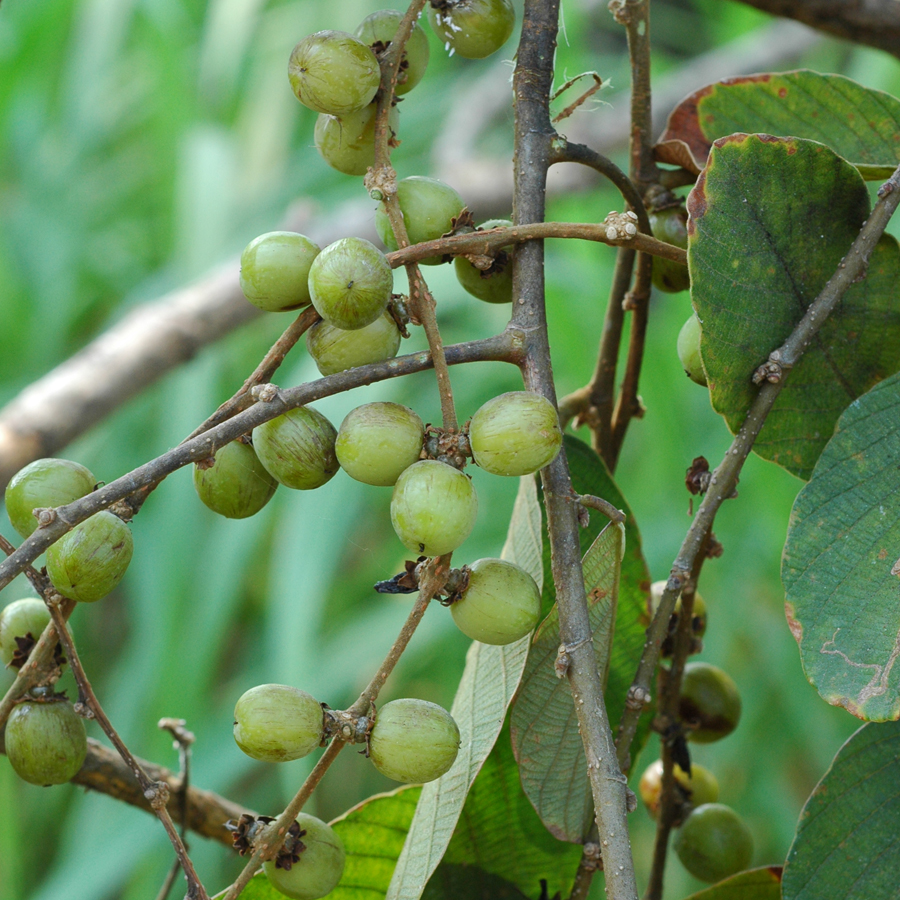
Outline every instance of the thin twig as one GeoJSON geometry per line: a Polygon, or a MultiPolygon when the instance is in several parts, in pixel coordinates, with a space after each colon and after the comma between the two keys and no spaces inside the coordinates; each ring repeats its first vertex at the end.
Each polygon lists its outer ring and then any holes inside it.
{"type": "Polygon", "coordinates": [[[797,363],[816,334],[851,285],[865,274],[869,258],[900,201],[900,166],[879,190],[879,199],[862,229],[833,275],[783,345],[769,355],[769,364],[782,373],[779,381],[765,381],[751,406],[743,424],[722,461],[712,475],[709,488],[687,533],[672,567],[670,577],[650,626],[642,655],[621,722],[617,742],[617,752],[621,765],[625,764],[643,707],[640,699],[649,695],[649,685],[658,660],[660,647],[678,595],[688,577],[705,538],[722,503],[732,495],[741,469],[784,385],[788,371],[797,363]]]}
{"type": "MultiPolygon", "coordinates": [[[[186,839],[188,807],[188,795],[190,776],[191,746],[196,736],[185,728],[186,722],[182,719],[162,718],[157,727],[170,731],[179,754],[179,773],[181,781],[174,799],[177,805],[179,829],[182,841],[186,850],[190,849],[186,839]]],[[[166,900],[181,868],[180,862],[176,856],[155,900],[166,900]]]]}

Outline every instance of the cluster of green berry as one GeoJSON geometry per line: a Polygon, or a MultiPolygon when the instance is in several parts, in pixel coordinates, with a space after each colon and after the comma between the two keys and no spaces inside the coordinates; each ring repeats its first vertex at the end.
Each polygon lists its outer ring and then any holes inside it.
{"type": "MultiPolygon", "coordinates": [[[[753,855],[753,840],[747,825],[733,809],[718,802],[719,786],[715,775],[691,760],[688,772],[675,763],[676,823],[679,827],[674,843],[675,852],[686,869],[699,880],[717,882],[748,867],[753,855]]],[[[683,732],[690,742],[711,743],[727,736],[737,727],[741,712],[741,698],[733,679],[720,668],[703,662],[689,662],[684,669],[680,693],[678,715],[683,732]]],[[[652,818],[658,818],[662,786],[663,762],[657,759],[642,773],[638,791],[652,818]]],[[[706,603],[698,592],[694,597],[691,621],[692,653],[700,652],[707,623],[706,603]]],[[[679,597],[660,651],[662,657],[672,656],[672,640],[679,623],[682,607],[679,597]]],[[[651,586],[650,613],[658,607],[666,582],[660,581],[651,586]]]]}

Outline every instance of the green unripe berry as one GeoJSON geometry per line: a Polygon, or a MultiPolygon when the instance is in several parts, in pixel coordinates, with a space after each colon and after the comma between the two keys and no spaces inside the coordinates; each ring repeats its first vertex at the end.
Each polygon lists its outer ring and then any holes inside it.
{"type": "MultiPolygon", "coordinates": [[[[512,299],[512,257],[514,246],[510,245],[501,249],[495,258],[492,266],[486,270],[477,269],[465,256],[459,256],[454,259],[455,274],[459,282],[468,293],[485,302],[494,303],[509,303],[512,299]]],[[[498,227],[512,227],[512,221],[503,219],[495,219],[484,222],[478,230],[487,230],[498,227]]]]}
{"type": "Polygon", "coordinates": [[[533,392],[519,391],[502,394],[485,403],[473,416],[469,428],[469,438],[474,459],[480,467],[493,474],[509,476],[519,476],[533,473],[547,465],[556,457],[562,445],[562,435],[556,409],[547,399],[533,392]]]}
{"type": "MultiPolygon", "coordinates": [[[[408,93],[418,84],[424,74],[430,55],[428,39],[420,25],[416,22],[404,47],[395,92],[398,96],[408,93]]],[[[386,51],[390,44],[404,15],[402,11],[391,9],[384,9],[368,15],[355,30],[355,35],[364,43],[370,47],[377,43],[386,51]]]]}
{"type": "Polygon", "coordinates": [[[722,669],[703,662],[695,662],[686,664],[682,681],[679,714],[690,740],[700,743],[714,742],[730,734],[736,727],[740,719],[741,709],[741,698],[734,681],[722,669]]]}
{"type": "Polygon", "coordinates": [[[680,861],[689,872],[700,880],[711,883],[719,881],[745,869],[750,865],[753,854],[753,839],[748,827],[737,813],[729,807],[719,803],[709,803],[695,808],[684,824],[676,834],[673,845],[680,861]]]}
{"type": "MultiPolygon", "coordinates": [[[[701,640],[707,628],[707,608],[704,600],[700,592],[695,592],[692,610],[691,624],[692,642],[690,653],[700,652],[702,645],[701,640]]],[[[661,646],[661,656],[668,657],[672,655],[674,648],[674,639],[682,609],[682,601],[680,596],[676,601],[673,613],[667,627],[667,634],[661,646]]],[[[667,583],[665,579],[652,583],[649,611],[651,617],[655,614],[667,583]]]]}
{"type": "MultiPolygon", "coordinates": [[[[374,165],[375,149],[375,125],[377,105],[373,103],[358,112],[345,114],[339,117],[322,114],[317,118],[314,133],[315,144],[320,154],[329,166],[345,174],[362,177],[374,165]]],[[[399,130],[399,110],[392,106],[389,115],[389,127],[395,136],[399,130]]]]}
{"type": "Polygon", "coordinates": [[[342,422],[336,441],[335,451],[342,468],[355,480],[377,486],[393,486],[404,470],[419,460],[424,438],[424,424],[413,410],[399,404],[388,402],[376,402],[361,406],[351,411],[342,422]]]}
{"type": "Polygon", "coordinates": [[[222,516],[239,519],[254,515],[266,505],[274,494],[278,483],[261,464],[252,446],[238,441],[234,441],[217,450],[214,464],[208,468],[194,467],[193,484],[200,499],[208,508],[222,516]]]}
{"type": "Polygon", "coordinates": [[[280,483],[290,488],[301,490],[315,489],[327,483],[340,468],[334,452],[334,445],[337,432],[329,420],[311,407],[298,407],[253,429],[253,440],[255,451],[264,468],[280,483]]]}
{"type": "Polygon", "coordinates": [[[708,381],[703,367],[700,353],[701,335],[701,324],[696,314],[692,314],[680,330],[677,340],[677,352],[683,368],[685,372],[692,381],[704,387],[708,387],[708,381]]]}
{"type": "MultiPolygon", "coordinates": [[[[692,761],[690,776],[675,763],[674,776],[677,787],[684,801],[695,807],[716,802],[719,796],[718,781],[710,771],[692,761]]],[[[658,759],[648,766],[642,775],[639,784],[639,794],[652,818],[658,819],[662,787],[663,762],[658,759]]]]}
{"type": "MultiPolygon", "coordinates": [[[[683,249],[687,249],[688,241],[687,222],[688,216],[684,206],[670,206],[660,210],[648,212],[653,236],[660,240],[683,249]]],[[[674,261],[654,256],[653,260],[652,279],[654,285],[660,290],[670,293],[681,292],[690,289],[690,276],[686,266],[674,261]]]]}
{"type": "Polygon", "coordinates": [[[352,368],[395,358],[400,347],[401,335],[394,320],[389,313],[385,312],[373,322],[359,329],[347,330],[339,328],[323,320],[317,323],[307,332],[306,339],[307,348],[321,374],[326,376],[352,368]]]}
{"type": "Polygon", "coordinates": [[[452,552],[464,542],[474,526],[477,515],[477,496],[469,478],[461,471],[445,463],[435,460],[421,460],[406,468],[396,482],[391,503],[391,519],[395,532],[406,547],[418,555],[437,556],[452,552]]]}
{"type": "Polygon", "coordinates": [[[451,55],[455,52],[465,58],[480,59],[490,55],[500,48],[511,35],[515,22],[515,12],[510,0],[451,0],[450,4],[443,9],[428,8],[429,21],[434,31],[451,55]]]}
{"type": "Polygon", "coordinates": [[[460,743],[459,728],[449,712],[436,704],[419,699],[400,699],[388,703],[379,709],[369,738],[369,756],[379,772],[391,779],[405,783],[425,783],[437,779],[451,768],[457,756],[460,743]]]}
{"type": "Polygon", "coordinates": [[[36,642],[50,621],[51,616],[46,604],[38,598],[25,598],[10,603],[0,613],[0,662],[7,666],[11,663],[13,656],[19,648],[16,639],[30,637],[36,642]]]}
{"type": "Polygon", "coordinates": [[[242,291],[249,301],[260,309],[277,312],[293,310],[309,304],[308,274],[311,264],[320,251],[319,247],[302,234],[282,231],[277,231],[260,235],[250,242],[241,255],[240,283],[242,291]]]}
{"type": "MultiPolygon", "coordinates": [[[[402,213],[410,245],[438,239],[453,229],[453,220],[458,217],[465,206],[458,193],[453,188],[437,179],[413,175],[397,183],[397,199],[402,213]]],[[[375,224],[379,236],[389,250],[397,250],[398,246],[386,212],[381,204],[376,211],[375,224]]],[[[442,256],[433,256],[419,261],[425,265],[439,265],[443,260],[442,256]]]]}
{"type": "Polygon", "coordinates": [[[94,602],[106,596],[120,583],[131,560],[133,552],[133,538],[128,526],[121,518],[106,510],[101,510],[76,526],[48,548],[46,556],[48,574],[54,586],[62,595],[81,602],[94,602]]]}
{"type": "Polygon", "coordinates": [[[308,693],[288,685],[264,684],[250,689],[238,699],[234,712],[234,739],[241,750],[252,758],[267,762],[282,762],[302,758],[319,746],[323,735],[323,707],[308,693]]]}
{"type": "Polygon", "coordinates": [[[282,894],[295,900],[316,900],[329,894],[338,884],[343,873],[345,862],[345,851],[342,841],[334,830],[324,822],[310,815],[299,813],[296,820],[301,829],[300,836],[303,845],[299,860],[288,869],[277,867],[276,862],[271,860],[264,863],[264,871],[271,885],[282,894]]]}
{"type": "Polygon", "coordinates": [[[339,31],[326,30],[309,35],[299,42],[291,53],[288,70],[290,82],[295,95],[301,103],[317,112],[339,116],[363,109],[372,101],[380,84],[380,69],[378,61],[371,49],[352,35],[339,31]]]}
{"type": "Polygon", "coordinates": [[[349,236],[331,244],[317,256],[311,267],[308,282],[313,305],[322,317],[334,326],[347,330],[359,329],[373,322],[381,316],[389,302],[393,285],[392,271],[383,254],[367,240],[349,236]]]}
{"type": "Polygon", "coordinates": [[[68,504],[92,492],[96,484],[95,476],[85,467],[69,460],[49,458],[37,460],[27,465],[13,476],[5,490],[5,502],[7,513],[14,528],[24,538],[29,537],[38,526],[32,511],[37,508],[52,508],[68,504]]]}
{"type": "Polygon", "coordinates": [[[87,752],[87,742],[83,723],[68,700],[58,695],[26,699],[14,708],[7,721],[5,735],[6,753],[13,768],[22,779],[32,784],[43,786],[61,784],[70,780],[80,770],[87,752]]]}
{"type": "Polygon", "coordinates": [[[479,559],[469,567],[469,582],[459,599],[450,604],[451,613],[456,624],[466,636],[486,644],[505,645],[524,637],[536,627],[541,614],[541,593],[535,581],[525,570],[514,564],[500,559],[479,559]]]}

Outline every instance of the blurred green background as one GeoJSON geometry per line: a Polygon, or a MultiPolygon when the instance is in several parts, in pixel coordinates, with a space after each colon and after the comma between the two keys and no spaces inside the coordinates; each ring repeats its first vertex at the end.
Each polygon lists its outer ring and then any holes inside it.
{"type": "MultiPolygon", "coordinates": [[[[349,30],[378,6],[371,0],[268,2],[260,0],[5,0],[0,11],[0,404],[5,402],[132,309],[234,257],[255,234],[276,228],[290,204],[304,197],[323,218],[349,200],[368,202],[360,180],[329,170],[312,147],[313,114],[295,102],[285,77],[286,60],[296,40],[322,27],[349,30]]],[[[313,495],[281,489],[263,513],[248,521],[221,521],[198,502],[186,470],[166,480],[134,522],[136,556],[123,584],[110,599],[77,610],[71,624],[98,695],[131,749],[145,758],[176,768],[177,756],[156,723],[161,716],[183,717],[196,735],[193,782],[268,814],[280,808],[312,765],[307,759],[274,768],[243,757],[231,738],[232,706],[241,692],[260,682],[291,682],[338,708],[352,701],[387,650],[409,607],[409,598],[376,595],[370,585],[401,570],[405,554],[388,523],[389,491],[360,485],[341,474],[313,495]]],[[[696,759],[718,775],[723,797],[751,823],[758,864],[782,863],[805,798],[857,721],[823,703],[806,681],[783,616],[779,566],[790,506],[801,482],[753,457],[741,477],[739,498],[724,507],[715,527],[726,553],[705,568],[701,586],[711,617],[702,658],[727,668],[742,690],[745,713],[739,730],[723,742],[697,748],[696,759]]],[[[169,866],[171,853],[161,828],[146,814],[69,786],[44,790],[21,783],[0,757],[0,900],[153,898],[169,866]]],[[[653,578],[665,577],[690,520],[683,473],[695,455],[720,460],[730,438],[703,390],[684,378],[674,350],[676,333],[691,310],[687,294],[654,297],[641,392],[648,415],[632,425],[616,476],[637,517],[653,578]]],[[[270,315],[209,348],[64,451],[107,482],[174,445],[236,388],[289,320],[270,315]]],[[[511,75],[511,62],[450,60],[434,40],[429,75],[402,105],[401,144],[393,159],[400,175],[437,175],[436,153],[461,141],[501,161],[511,154],[511,112],[507,103],[476,138],[446,129],[448,113],[461,92],[511,75]]],[[[548,246],[547,270],[554,369],[560,396],[586,383],[592,369],[614,255],[608,248],[560,242],[548,246]]],[[[769,18],[737,3],[714,0],[656,0],[653,13],[654,75],[676,76],[693,58],[768,26],[769,18]]],[[[626,103],[627,65],[623,35],[601,2],[568,0],[558,55],[558,80],[591,69],[613,84],[571,120],[603,122],[626,103]]],[[[445,610],[433,607],[382,697],[418,696],[450,707],[467,645],[445,610]]],[[[447,266],[427,270],[447,342],[484,336],[503,328],[506,311],[467,297],[447,266]]],[[[800,61],[811,69],[842,72],[870,86],[900,93],[896,59],[823,38],[800,61]]],[[[473,472],[482,507],[476,531],[456,555],[458,563],[500,554],[516,483],[473,472]]],[[[349,751],[327,776],[309,810],[330,819],[369,794],[394,786],[349,751]]],[[[336,424],[356,404],[389,398],[413,406],[427,422],[440,418],[433,377],[428,373],[316,404],[336,424]]],[[[452,372],[460,416],[467,419],[486,399],[520,385],[516,370],[494,363],[452,372]]],[[[622,202],[594,181],[551,201],[547,218],[597,222],[622,202]]],[[[209,890],[223,888],[237,871],[237,858],[221,846],[193,837],[191,853],[209,890]]],[[[631,817],[639,877],[646,879],[653,825],[642,808],[631,817]]],[[[318,375],[301,346],[275,380],[289,386],[318,375]]],[[[671,860],[665,897],[680,898],[701,886],[671,860]]],[[[3,604],[30,592],[21,577],[4,593],[3,604]]],[[[499,212],[465,196],[479,221],[499,212]]],[[[634,767],[635,779],[655,755],[652,744],[634,767]]],[[[4,516],[0,531],[17,542],[4,516]]],[[[425,346],[418,332],[409,349],[425,346]]],[[[512,58],[513,41],[499,55],[512,58]]]]}

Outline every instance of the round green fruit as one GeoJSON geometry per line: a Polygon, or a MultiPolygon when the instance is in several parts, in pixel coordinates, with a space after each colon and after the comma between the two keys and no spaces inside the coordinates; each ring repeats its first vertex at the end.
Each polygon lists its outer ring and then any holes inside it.
{"type": "Polygon", "coordinates": [[[391,503],[391,521],[397,535],[407,548],[420,555],[437,556],[452,552],[464,542],[474,526],[478,507],[477,496],[469,478],[461,471],[445,463],[435,460],[421,460],[406,468],[396,482],[391,503]]]}
{"type": "MultiPolygon", "coordinates": [[[[437,179],[420,176],[411,176],[400,181],[397,186],[397,197],[406,227],[410,245],[438,239],[453,229],[453,220],[459,216],[464,207],[463,201],[453,188],[437,179]]],[[[395,251],[399,247],[382,204],[376,211],[375,224],[379,236],[389,250],[395,251]]],[[[420,260],[421,265],[438,265],[444,260],[441,255],[420,260]]]]}
{"type": "Polygon", "coordinates": [[[311,264],[320,251],[319,247],[302,234],[282,231],[261,234],[248,244],[241,256],[240,282],[243,293],[252,304],[263,310],[277,312],[293,310],[309,304],[308,274],[311,264]]]}
{"type": "Polygon", "coordinates": [[[370,47],[352,35],[340,31],[326,30],[307,36],[294,47],[290,57],[288,70],[290,83],[295,95],[301,103],[316,112],[339,116],[361,110],[372,101],[379,87],[381,74],[378,61],[370,47]]]}
{"type": "Polygon", "coordinates": [[[26,699],[15,707],[7,720],[5,735],[6,754],[16,773],[25,781],[35,785],[48,786],[67,782],[80,770],[87,752],[87,741],[83,723],[68,700],[58,695],[26,699]]]}
{"type": "MultiPolygon", "coordinates": [[[[675,763],[674,770],[674,778],[684,800],[695,807],[705,804],[717,802],[719,795],[719,786],[716,778],[709,770],[692,762],[690,776],[675,763]]],[[[663,765],[662,760],[655,760],[642,774],[639,784],[639,794],[652,818],[658,819],[662,784],[663,765]]]]}
{"type": "Polygon", "coordinates": [[[324,822],[310,815],[299,813],[296,820],[301,829],[300,837],[303,847],[299,854],[300,858],[288,869],[278,867],[275,860],[264,862],[264,871],[271,885],[281,893],[294,900],[316,900],[329,894],[338,884],[342,876],[345,863],[345,851],[342,841],[334,830],[324,822]]]}
{"type": "MultiPolygon", "coordinates": [[[[688,217],[685,206],[670,206],[660,210],[648,212],[653,236],[660,240],[683,249],[687,249],[688,243],[687,221],[688,217]]],[[[681,292],[690,289],[690,279],[687,267],[679,263],[659,257],[653,257],[652,283],[660,290],[670,293],[681,292]]]]}
{"type": "MultiPolygon", "coordinates": [[[[694,596],[691,621],[692,643],[691,653],[698,652],[702,649],[701,640],[705,633],[707,626],[707,610],[705,602],[701,594],[697,591],[694,596]]],[[[674,638],[681,613],[682,605],[681,596],[676,601],[673,613],[668,624],[667,633],[661,646],[661,656],[666,657],[671,656],[673,651],[674,638]]],[[[665,579],[652,583],[649,611],[651,617],[655,614],[667,583],[665,579]]]]}
{"type": "MultiPolygon", "coordinates": [[[[492,266],[486,270],[477,269],[465,256],[459,256],[454,259],[455,274],[460,284],[468,293],[485,302],[494,303],[510,303],[512,299],[512,264],[513,244],[501,249],[495,258],[492,266]]],[[[487,230],[498,227],[512,227],[512,221],[503,219],[495,219],[484,222],[478,230],[487,230]]]]}
{"type": "Polygon", "coordinates": [[[485,403],[472,417],[469,428],[469,438],[474,459],[480,467],[493,474],[509,476],[519,476],[533,473],[547,465],[556,457],[562,445],[562,434],[556,409],[547,399],[533,392],[519,391],[502,394],[485,403]]]}
{"type": "Polygon", "coordinates": [[[682,681],[679,714],[690,740],[700,743],[714,742],[730,734],[736,727],[740,719],[741,709],[741,699],[734,681],[721,668],[702,662],[695,662],[686,664],[682,681]]]}
{"type": "Polygon", "coordinates": [[[379,772],[391,779],[405,783],[425,783],[437,779],[451,768],[457,756],[460,743],[459,728],[449,712],[436,704],[419,699],[400,699],[388,703],[379,709],[369,738],[369,756],[379,772]]]}
{"type": "Polygon", "coordinates": [[[325,376],[344,371],[351,368],[392,359],[397,355],[402,339],[395,321],[389,313],[385,312],[373,322],[359,329],[347,330],[339,328],[323,320],[317,323],[307,332],[306,339],[307,348],[321,374],[325,376]]]}
{"type": "Polygon", "coordinates": [[[696,314],[692,314],[682,327],[677,338],[677,352],[683,368],[685,372],[692,381],[704,387],[708,387],[708,381],[703,367],[700,353],[701,335],[701,324],[696,314]]]}
{"type": "MultiPolygon", "coordinates": [[[[362,177],[374,163],[376,104],[371,104],[360,111],[343,115],[339,117],[322,114],[317,118],[314,133],[315,144],[320,154],[329,166],[345,174],[362,177]]],[[[389,125],[395,136],[399,129],[399,112],[394,106],[389,113],[389,125]]]]}
{"type": "Polygon", "coordinates": [[[445,0],[440,10],[429,6],[428,12],[430,24],[451,55],[455,52],[464,58],[481,59],[495,52],[505,43],[512,33],[515,22],[515,12],[510,0],[445,0]]]}
{"type": "Polygon", "coordinates": [[[36,642],[51,620],[50,612],[43,601],[36,598],[25,598],[10,603],[0,613],[0,662],[7,666],[11,663],[13,656],[19,648],[15,638],[30,638],[36,642]]]}
{"type": "Polygon", "coordinates": [[[459,599],[450,604],[451,613],[456,624],[466,636],[486,644],[505,645],[524,637],[536,627],[541,614],[541,593],[535,581],[525,570],[514,564],[500,559],[481,559],[469,566],[469,582],[459,599]]]}
{"type": "Polygon", "coordinates": [[[128,526],[121,518],[106,510],[102,510],[76,526],[48,548],[46,556],[48,574],[54,586],[63,595],[79,602],[94,602],[108,595],[121,581],[131,560],[133,552],[133,538],[128,526]]]}
{"type": "Polygon", "coordinates": [[[252,446],[235,440],[219,449],[215,456],[215,462],[211,467],[203,469],[195,465],[193,475],[193,484],[200,499],[209,509],[225,517],[239,519],[254,515],[264,507],[274,494],[278,483],[261,464],[252,446]]]}
{"type": "Polygon", "coordinates": [[[308,282],[313,304],[324,320],[339,328],[350,330],[362,328],[378,319],[385,310],[390,299],[393,285],[392,271],[383,254],[367,240],[349,236],[331,244],[317,256],[310,270],[308,282]]]}
{"type": "Polygon", "coordinates": [[[676,835],[673,846],[682,864],[696,878],[709,883],[717,882],[745,869],[750,865],[753,854],[753,839],[747,826],[738,814],[728,806],[716,803],[708,803],[694,809],[676,835]]]}
{"type": "Polygon", "coordinates": [[[282,762],[302,758],[319,746],[323,735],[323,707],[308,693],[288,685],[264,684],[250,689],[238,699],[234,712],[234,739],[241,750],[252,758],[267,762],[282,762]]]}
{"type": "Polygon", "coordinates": [[[37,527],[37,521],[32,513],[35,508],[53,508],[66,505],[92,492],[97,483],[93,474],[85,467],[69,460],[48,458],[37,460],[27,465],[13,476],[5,490],[5,506],[12,525],[23,538],[29,537],[37,527]]]}
{"type": "MultiPolygon", "coordinates": [[[[402,57],[394,94],[401,95],[408,93],[421,81],[429,60],[429,47],[427,35],[417,22],[406,43],[402,57]]],[[[400,10],[386,9],[369,14],[355,30],[355,36],[378,53],[388,48],[404,15],[400,10]]]]}
{"type": "Polygon", "coordinates": [[[253,432],[254,447],[259,460],[268,473],[280,483],[290,488],[301,490],[315,489],[327,483],[340,468],[334,452],[336,430],[328,419],[311,407],[298,407],[255,428],[253,432]]]}
{"type": "Polygon", "coordinates": [[[354,480],[377,486],[392,486],[406,469],[419,460],[424,438],[424,426],[420,417],[412,410],[399,404],[388,402],[375,402],[353,409],[342,422],[336,441],[335,450],[340,465],[354,480]]]}

